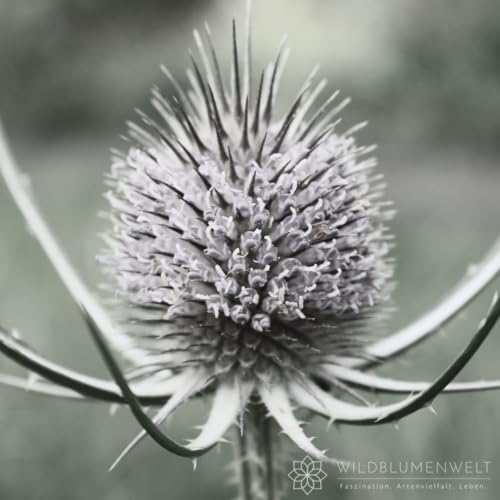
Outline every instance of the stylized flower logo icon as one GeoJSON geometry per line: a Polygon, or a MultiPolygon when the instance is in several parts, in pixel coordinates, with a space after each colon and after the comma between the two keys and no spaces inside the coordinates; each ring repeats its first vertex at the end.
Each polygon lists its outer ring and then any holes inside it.
{"type": "Polygon", "coordinates": [[[293,463],[293,470],[287,475],[293,482],[293,490],[301,490],[308,496],[313,490],[321,490],[322,486],[322,481],[326,478],[327,474],[322,470],[322,462],[318,460],[316,461],[307,456],[305,456],[302,461],[294,460],[293,463]]]}

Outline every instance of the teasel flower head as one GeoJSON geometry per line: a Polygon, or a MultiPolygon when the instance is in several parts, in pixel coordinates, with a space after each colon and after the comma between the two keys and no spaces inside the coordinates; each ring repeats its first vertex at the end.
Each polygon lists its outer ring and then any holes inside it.
{"type": "Polygon", "coordinates": [[[234,24],[231,90],[220,74],[219,65],[208,34],[208,50],[196,31],[201,66],[191,53],[192,69],[187,72],[192,87],[182,91],[167,71],[178,93],[166,98],[155,88],[152,100],[158,120],[142,115],[143,125],[130,124],[131,146],[125,154],[115,153],[108,196],[112,210],[113,230],[107,239],[110,248],[101,259],[114,281],[117,293],[131,311],[136,307],[154,312],[148,318],[134,317],[130,329],[142,354],[141,367],[178,372],[202,372],[211,377],[209,388],[215,388],[234,377],[247,384],[262,384],[267,392],[312,380],[324,365],[341,356],[363,356],[363,338],[369,331],[369,318],[387,298],[392,265],[388,257],[389,237],[385,223],[389,217],[380,177],[372,173],[377,162],[370,155],[372,148],[357,145],[353,129],[341,133],[336,117],[348,100],[337,103],[337,92],[323,103],[316,113],[309,112],[324,84],[314,85],[314,74],[309,76],[288,110],[280,117],[275,111],[279,78],[283,68],[283,46],[274,62],[262,72],[255,90],[248,60],[241,72],[234,24]]]}
{"type": "MultiPolygon", "coordinates": [[[[499,389],[500,381],[450,383],[480,347],[500,316],[498,296],[467,347],[433,382],[414,382],[381,377],[366,371],[402,353],[433,334],[465,308],[500,272],[500,244],[439,304],[407,327],[374,341],[373,336],[380,326],[392,286],[391,236],[386,225],[392,214],[371,148],[358,145],[354,133],[365,124],[342,130],[338,116],[349,100],[339,100],[337,92],[320,101],[326,82],[315,83],[314,69],[283,114],[275,111],[286,54],[283,43],[274,61],[259,74],[253,74],[249,27],[242,58],[233,22],[231,78],[224,79],[208,26],[203,36],[194,31],[198,54],[190,54],[189,88],[182,88],[167,69],[163,68],[174,94],[165,96],[155,87],[152,98],[156,118],[140,113],[142,124],[129,123],[128,151],[114,153],[107,196],[112,229],[105,235],[106,247],[98,259],[111,278],[110,288],[118,303],[119,329],[93,298],[67,260],[29,196],[4,141],[0,141],[0,169],[8,187],[27,222],[86,319],[92,335],[114,380],[94,379],[49,362],[5,329],[0,329],[0,351],[43,378],[27,383],[15,377],[0,374],[0,383],[58,396],[126,403],[144,429],[121,454],[118,461],[147,434],[165,448],[187,458],[205,454],[235,425],[240,428],[242,466],[273,475],[277,468],[249,465],[246,455],[271,457],[269,446],[278,433],[261,430],[271,421],[312,458],[327,459],[325,452],[314,445],[296,416],[297,409],[325,416],[330,422],[365,425],[394,422],[430,404],[439,393],[499,389]],[[199,435],[184,446],[160,432],[158,425],[188,399],[198,396],[211,397],[212,407],[199,435]],[[400,402],[378,405],[369,403],[359,390],[409,394],[400,402]],[[107,341],[132,365],[125,376],[115,359],[107,341]],[[152,419],[143,409],[151,404],[160,408],[152,419]],[[245,441],[250,432],[257,439],[245,441]]],[[[242,473],[242,499],[262,498],[253,492],[242,473]]]]}

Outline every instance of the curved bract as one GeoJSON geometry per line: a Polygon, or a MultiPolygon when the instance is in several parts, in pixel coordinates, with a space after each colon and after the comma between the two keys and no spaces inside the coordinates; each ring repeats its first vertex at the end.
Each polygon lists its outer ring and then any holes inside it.
{"type": "Polygon", "coordinates": [[[367,353],[374,361],[370,362],[355,360],[347,364],[356,368],[367,367],[374,363],[386,361],[400,355],[438,331],[460,313],[467,305],[500,274],[500,239],[493,246],[483,260],[473,266],[471,270],[463,280],[452,290],[432,309],[410,324],[398,331],[379,340],[367,348],[367,353]]]}

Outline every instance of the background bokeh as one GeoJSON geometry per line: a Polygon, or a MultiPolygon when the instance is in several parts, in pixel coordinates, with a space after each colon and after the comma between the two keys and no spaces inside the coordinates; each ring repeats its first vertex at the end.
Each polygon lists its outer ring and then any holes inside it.
{"type": "MultiPolygon", "coordinates": [[[[295,94],[307,72],[318,62],[332,89],[339,88],[354,99],[345,114],[344,127],[369,118],[370,124],[359,137],[362,142],[379,144],[378,156],[398,213],[393,225],[397,243],[397,288],[393,298],[397,309],[388,326],[390,330],[402,325],[436,302],[486,250],[500,232],[500,6],[497,0],[436,0],[432,2],[379,0],[255,0],[254,51],[257,66],[272,58],[284,32],[288,33],[291,55],[280,98],[283,104],[295,94]]],[[[39,203],[70,255],[88,281],[97,285],[102,279],[94,261],[104,224],[96,214],[105,207],[102,193],[110,146],[121,146],[119,136],[136,106],[149,111],[149,88],[156,83],[169,92],[158,65],[165,62],[182,82],[188,47],[193,47],[192,30],[208,19],[224,60],[229,59],[230,17],[242,18],[244,1],[202,0],[0,0],[0,111],[22,168],[29,173],[39,203]]],[[[111,474],[106,469],[138,429],[125,409],[111,416],[107,406],[57,401],[0,387],[0,500],[104,500],[231,499],[226,487],[229,446],[200,460],[195,473],[190,462],[168,455],[146,440],[111,474]]],[[[424,410],[402,422],[399,427],[325,429],[324,422],[315,422],[309,431],[317,435],[334,456],[360,460],[491,460],[491,479],[486,492],[456,493],[461,498],[497,499],[500,491],[500,394],[493,393],[445,396],[436,401],[437,417],[424,410]]],[[[106,374],[76,310],[25,227],[4,186],[0,184],[0,317],[3,324],[18,329],[41,353],[66,364],[97,375],[106,374]]],[[[466,342],[489,303],[495,284],[464,314],[433,339],[384,371],[388,374],[427,379],[437,375],[466,342]]],[[[413,492],[344,492],[338,489],[335,471],[326,467],[329,476],[322,489],[311,498],[448,498],[451,493],[413,492]]],[[[463,374],[463,379],[499,377],[500,327],[463,374]]],[[[207,408],[195,402],[169,425],[179,437],[191,433],[207,408]]],[[[22,373],[12,363],[0,359],[1,372],[22,373]]],[[[288,498],[306,498],[297,492],[288,498]]]]}

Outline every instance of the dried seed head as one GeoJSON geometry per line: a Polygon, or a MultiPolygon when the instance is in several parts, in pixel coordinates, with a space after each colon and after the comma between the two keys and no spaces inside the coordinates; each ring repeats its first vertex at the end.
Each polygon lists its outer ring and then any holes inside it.
{"type": "Polygon", "coordinates": [[[282,47],[274,63],[262,72],[255,97],[250,99],[251,77],[247,60],[243,76],[240,72],[236,34],[233,24],[233,60],[231,90],[227,91],[207,29],[208,51],[196,32],[203,70],[191,53],[193,69],[187,72],[192,87],[183,92],[168,71],[164,70],[177,92],[167,99],[154,89],[152,103],[159,115],[159,123],[142,114],[144,126],[129,124],[133,144],[125,155],[117,154],[113,160],[109,198],[112,209],[113,231],[108,239],[109,249],[101,259],[116,281],[117,292],[129,305],[153,311],[156,316],[136,319],[132,334],[143,339],[137,341],[152,365],[176,369],[188,364],[209,367],[217,376],[235,369],[248,378],[308,371],[309,367],[333,356],[356,355],[364,318],[385,300],[392,268],[387,256],[389,243],[384,222],[390,216],[382,199],[383,187],[373,170],[377,163],[369,154],[373,148],[357,146],[353,134],[356,128],[340,134],[333,120],[348,100],[335,104],[336,93],[315,113],[311,111],[325,83],[313,84],[313,72],[284,116],[276,119],[274,107],[283,58],[282,47]]]}

